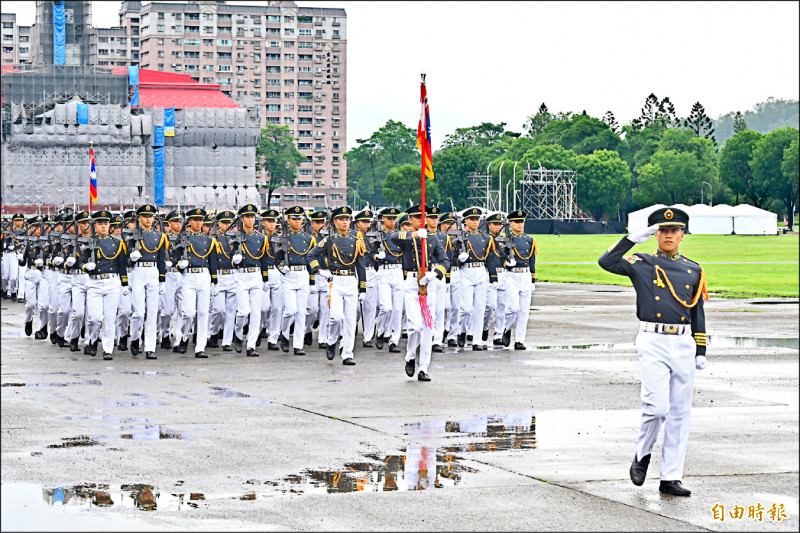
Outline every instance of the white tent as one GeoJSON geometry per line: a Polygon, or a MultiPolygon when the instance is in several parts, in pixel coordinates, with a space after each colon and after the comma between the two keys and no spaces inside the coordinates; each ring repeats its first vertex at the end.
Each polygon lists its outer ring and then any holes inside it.
{"type": "MultiPolygon", "coordinates": [[[[714,234],[727,235],[731,234],[750,235],[777,235],[777,214],[749,205],[743,204],[734,207],[726,204],[722,204],[711,207],[704,204],[698,204],[691,206],[676,204],[677,208],[684,210],[689,216],[689,232],[693,234],[714,234]]],[[[628,227],[629,232],[634,232],[647,226],[647,219],[652,212],[660,208],[668,207],[662,204],[658,204],[633,212],[629,214],[628,227]]]]}

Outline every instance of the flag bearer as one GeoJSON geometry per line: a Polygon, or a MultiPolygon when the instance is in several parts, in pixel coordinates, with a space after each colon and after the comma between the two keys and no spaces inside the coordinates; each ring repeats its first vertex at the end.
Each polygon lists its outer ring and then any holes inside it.
{"type": "Polygon", "coordinates": [[[127,270],[128,257],[125,245],[120,238],[110,235],[110,224],[111,214],[107,211],[103,210],[93,213],[97,243],[96,257],[92,257],[91,249],[87,247],[81,255],[81,270],[89,274],[86,299],[87,311],[86,339],[90,349],[90,355],[96,355],[98,340],[101,340],[104,360],[111,360],[114,346],[116,319],[120,292],[129,294],[131,290],[128,285],[127,270]]]}
{"type": "Polygon", "coordinates": [[[525,350],[524,343],[530,311],[531,299],[532,295],[535,290],[535,263],[538,250],[536,239],[523,233],[526,214],[522,209],[508,213],[508,218],[511,231],[511,238],[514,244],[511,256],[506,263],[506,271],[504,275],[505,295],[505,319],[503,324],[504,330],[501,343],[508,348],[510,344],[512,328],[515,328],[515,338],[514,349],[519,350],[525,350]]]}
{"type": "MultiPolygon", "coordinates": [[[[315,283],[310,289],[304,344],[309,347],[312,343],[312,328],[318,328],[318,346],[322,349],[327,349],[328,329],[330,310],[328,299],[329,284],[328,280],[319,278],[312,273],[315,279],[315,283]]],[[[321,233],[326,225],[325,211],[317,211],[308,216],[313,236],[318,244],[326,236],[321,233]]],[[[326,264],[321,268],[328,268],[326,264]]]]}
{"type": "Polygon", "coordinates": [[[363,301],[366,291],[366,275],[364,265],[364,256],[366,252],[364,241],[349,232],[352,213],[352,208],[344,206],[335,210],[332,215],[335,229],[328,238],[323,239],[309,254],[310,265],[315,274],[320,275],[326,279],[332,278],[330,293],[330,307],[329,344],[326,350],[326,359],[331,360],[335,357],[337,344],[341,334],[341,356],[343,365],[355,365],[353,354],[356,320],[356,309],[359,301],[363,301]],[[323,268],[323,257],[330,269],[323,268]]]}
{"type": "Polygon", "coordinates": [[[375,257],[375,253],[371,252],[372,246],[368,241],[366,235],[370,225],[374,213],[367,209],[357,214],[354,217],[358,233],[357,236],[365,241],[365,246],[368,251],[365,255],[365,265],[367,285],[365,297],[361,309],[364,327],[362,345],[364,347],[369,348],[373,347],[372,339],[374,335],[377,316],[377,274],[375,257]]]}
{"type": "MultiPolygon", "coordinates": [[[[79,339],[85,331],[86,300],[89,275],[81,269],[80,256],[83,245],[80,240],[87,242],[91,237],[90,225],[92,215],[86,210],[75,213],[74,217],[77,222],[79,238],[77,249],[73,244],[69,244],[65,251],[65,270],[72,273],[71,298],[71,310],[65,333],[66,338],[70,339],[70,351],[75,352],[79,351],[79,339]]],[[[89,346],[87,341],[83,352],[89,355],[89,346]]]]}
{"type": "Polygon", "coordinates": [[[381,350],[385,342],[389,342],[389,352],[400,353],[398,346],[401,336],[404,299],[404,282],[402,268],[402,252],[397,244],[390,238],[394,234],[399,210],[395,208],[388,208],[381,211],[382,227],[379,231],[383,234],[383,243],[376,246],[373,250],[378,267],[377,286],[379,309],[377,320],[376,347],[381,350]]]}
{"type": "Polygon", "coordinates": [[[283,277],[281,281],[283,306],[281,348],[284,352],[288,352],[291,325],[294,325],[293,350],[295,355],[306,355],[303,349],[305,333],[305,324],[310,286],[314,282],[311,277],[308,254],[318,244],[314,237],[303,231],[304,211],[301,206],[295,206],[286,210],[285,214],[288,218],[288,230],[286,249],[280,252],[280,261],[278,268],[283,277]]]}
{"type": "Polygon", "coordinates": [[[141,239],[138,243],[129,241],[130,260],[134,266],[131,275],[133,312],[132,316],[130,349],[133,357],[144,350],[146,359],[156,359],[157,325],[160,295],[165,293],[168,250],[169,244],[166,235],[154,227],[157,208],[151,204],[145,204],[136,210],[141,231],[141,239]],[[140,345],[144,330],[144,346],[140,345]]]}
{"type": "MultiPolygon", "coordinates": [[[[180,259],[176,254],[176,244],[183,225],[181,212],[174,210],[167,214],[166,218],[169,228],[166,234],[169,246],[168,250],[169,254],[166,264],[165,289],[160,295],[159,314],[159,327],[162,349],[169,349],[172,345],[170,338],[173,317],[176,311],[176,304],[179,313],[182,303],[180,290],[183,278],[177,267],[177,263],[180,259]]],[[[173,339],[176,348],[179,343],[176,334],[173,339]]]]}
{"type": "Polygon", "coordinates": [[[236,269],[233,263],[235,237],[227,232],[236,214],[232,211],[226,210],[217,214],[217,222],[219,230],[214,237],[217,242],[218,273],[217,292],[213,306],[213,313],[210,319],[210,332],[212,332],[208,345],[212,347],[217,347],[221,341],[223,351],[233,351],[232,344],[237,305],[236,294],[236,269]]]}
{"type": "Polygon", "coordinates": [[[690,417],[695,371],[706,369],[706,332],[703,300],[708,298],[704,269],[697,263],[679,254],[679,246],[689,219],[688,214],[676,207],[665,207],[652,212],[648,218],[648,227],[629,235],[610,247],[599,259],[600,266],[609,272],[630,277],[637,295],[637,318],[641,321],[636,341],[639,365],[642,376],[641,396],[642,414],[634,459],[629,471],[632,482],[639,487],[644,483],[653,447],[664,424],[659,492],[678,496],[689,496],[692,492],[681,485],[688,442],[690,417]],[[645,243],[654,233],[659,247],[653,254],[638,253],[625,257],[625,253],[635,245],[645,243]]]}

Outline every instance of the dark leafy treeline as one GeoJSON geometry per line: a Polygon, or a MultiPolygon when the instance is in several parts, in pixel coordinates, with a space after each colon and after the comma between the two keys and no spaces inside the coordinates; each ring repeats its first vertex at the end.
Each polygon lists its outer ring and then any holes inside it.
{"type": "MultiPolygon", "coordinates": [[[[716,122],[710,119],[699,101],[693,105],[687,117],[679,117],[669,97],[647,96],[639,116],[621,127],[610,110],[600,119],[581,113],[551,113],[544,103],[525,121],[523,134],[506,130],[506,123],[488,123],[456,129],[434,154],[435,181],[426,186],[426,199],[463,209],[467,203],[469,172],[491,170],[494,190],[498,189],[501,167],[504,190],[509,180],[521,180],[525,168],[569,169],[576,171],[578,206],[595,220],[625,218],[628,212],[656,203],[710,203],[748,203],[783,214],[793,214],[798,198],[797,100],[788,102],[771,99],[746,112],[727,115],[716,122]],[[781,126],[761,133],[752,129],[750,121],[781,126]],[[717,142],[721,130],[727,143],[717,142]],[[731,136],[727,134],[729,117],[731,136]]],[[[358,146],[345,154],[348,164],[348,185],[357,192],[360,203],[405,205],[419,200],[420,178],[419,153],[416,149],[416,130],[391,120],[368,139],[357,139],[358,146]]],[[[353,203],[356,194],[350,192],[347,199],[353,203]]]]}

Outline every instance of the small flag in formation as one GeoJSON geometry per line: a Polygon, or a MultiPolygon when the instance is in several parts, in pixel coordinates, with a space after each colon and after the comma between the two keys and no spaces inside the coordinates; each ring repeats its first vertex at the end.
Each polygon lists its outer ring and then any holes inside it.
{"type": "Polygon", "coordinates": [[[97,181],[96,176],[95,157],[93,148],[90,148],[89,154],[90,156],[90,207],[90,213],[93,209],[93,203],[98,202],[97,181]]]}

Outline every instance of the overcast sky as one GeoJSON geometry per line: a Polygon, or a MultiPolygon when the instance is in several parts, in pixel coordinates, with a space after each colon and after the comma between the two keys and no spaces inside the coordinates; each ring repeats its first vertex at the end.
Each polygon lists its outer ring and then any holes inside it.
{"type": "MultiPolygon", "coordinates": [[[[660,98],[669,96],[679,116],[687,116],[698,100],[712,118],[737,110],[744,112],[769,97],[797,100],[799,91],[800,39],[798,2],[406,2],[297,1],[303,7],[340,7],[347,10],[348,49],[347,148],[354,148],[356,139],[367,137],[390,119],[398,120],[415,129],[419,116],[419,74],[426,71],[434,149],[455,129],[487,122],[507,122],[507,128],[522,133],[525,120],[544,101],[551,112],[584,111],[600,119],[610,109],[621,125],[638,116],[646,97],[653,92],[660,98]]],[[[93,2],[94,25],[104,27],[118,25],[119,2],[93,2]]],[[[3,1],[2,12],[16,12],[18,24],[33,24],[36,2],[3,1]]],[[[230,0],[230,4],[260,4],[256,2],[230,0]]]]}

